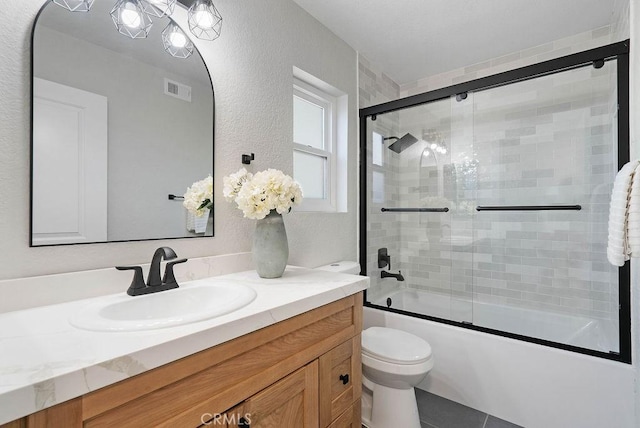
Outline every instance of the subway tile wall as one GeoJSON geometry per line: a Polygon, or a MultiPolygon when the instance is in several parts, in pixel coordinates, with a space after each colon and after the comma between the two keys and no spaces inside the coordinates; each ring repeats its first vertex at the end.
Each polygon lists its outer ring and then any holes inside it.
{"type": "MultiPolygon", "coordinates": [[[[379,248],[387,248],[391,258],[391,268],[395,269],[399,265],[400,226],[397,215],[393,213],[382,213],[380,209],[385,206],[397,206],[400,170],[398,168],[397,158],[391,156],[392,152],[382,146],[382,165],[374,165],[373,160],[373,131],[385,137],[393,136],[398,133],[398,125],[399,113],[398,112],[379,115],[375,122],[368,118],[367,129],[367,181],[368,185],[367,200],[367,257],[366,266],[367,272],[371,277],[371,286],[367,293],[369,301],[374,301],[398,288],[398,283],[392,279],[381,279],[377,261],[377,253],[379,248]],[[376,185],[374,190],[374,175],[376,185]]],[[[359,55],[359,107],[363,108],[399,98],[399,85],[361,55],[359,55]]],[[[390,144],[386,141],[384,146],[390,144]]]]}
{"type": "Polygon", "coordinates": [[[451,319],[471,321],[470,300],[540,310],[617,322],[617,269],[606,261],[608,203],[612,183],[617,167],[613,127],[615,97],[611,86],[616,64],[609,61],[601,70],[589,67],[471,94],[465,101],[446,100],[400,111],[399,128],[422,138],[418,143],[396,156],[399,167],[399,203],[408,207],[449,207],[450,213],[400,214],[400,263],[409,287],[452,296],[451,319]],[[476,205],[550,205],[555,204],[582,205],[581,211],[501,212],[476,212],[476,205]],[[433,143],[447,148],[446,154],[431,150],[433,143]]]}

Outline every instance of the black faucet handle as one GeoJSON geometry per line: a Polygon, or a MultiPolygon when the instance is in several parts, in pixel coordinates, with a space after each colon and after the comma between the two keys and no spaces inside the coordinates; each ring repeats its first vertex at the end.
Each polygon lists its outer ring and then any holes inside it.
{"type": "Polygon", "coordinates": [[[188,259],[184,258],[182,259],[174,260],[167,262],[164,275],[162,282],[164,286],[164,284],[177,284],[177,280],[175,279],[174,270],[173,271],[174,265],[186,262],[188,259]]]}
{"type": "Polygon", "coordinates": [[[385,247],[386,248],[382,248],[378,249],[378,268],[383,268],[387,267],[390,271],[391,267],[391,257],[388,253],[388,249],[385,247]]]}
{"type": "Polygon", "coordinates": [[[137,295],[136,290],[144,289],[146,286],[144,279],[142,267],[138,266],[116,266],[116,270],[134,270],[134,275],[130,286],[128,290],[127,289],[127,294],[132,295],[137,295]]]}

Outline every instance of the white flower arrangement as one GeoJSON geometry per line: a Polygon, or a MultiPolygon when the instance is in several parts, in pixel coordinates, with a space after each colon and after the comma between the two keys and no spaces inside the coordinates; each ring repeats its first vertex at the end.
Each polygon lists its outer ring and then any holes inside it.
{"type": "Polygon", "coordinates": [[[190,212],[194,214],[198,217],[202,217],[204,215],[205,211],[211,209],[213,205],[213,180],[211,174],[207,178],[193,183],[191,187],[188,187],[186,192],[184,195],[184,199],[183,206],[190,212]]]}
{"type": "Polygon", "coordinates": [[[254,219],[264,219],[271,210],[275,210],[280,214],[288,213],[294,205],[300,204],[303,197],[300,185],[289,176],[278,170],[270,169],[253,174],[247,172],[243,167],[239,171],[223,178],[224,184],[223,195],[229,202],[236,202],[239,209],[243,211],[244,217],[254,219]]]}

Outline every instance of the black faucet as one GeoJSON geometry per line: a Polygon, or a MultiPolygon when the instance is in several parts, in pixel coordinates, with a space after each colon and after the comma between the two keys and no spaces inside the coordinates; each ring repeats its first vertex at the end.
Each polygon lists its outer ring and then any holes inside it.
{"type": "Polygon", "coordinates": [[[141,266],[115,266],[119,270],[134,270],[134,277],[128,290],[127,294],[134,296],[158,292],[179,287],[175,278],[173,267],[177,264],[186,262],[188,259],[180,259],[174,260],[177,256],[174,250],[169,247],[160,247],[154,253],[150,267],[147,283],[145,284],[141,266]],[[160,279],[160,264],[163,259],[168,261],[165,268],[164,278],[160,279]]]}
{"type": "Polygon", "coordinates": [[[391,273],[384,270],[382,270],[381,273],[381,278],[386,278],[391,277],[396,278],[397,281],[403,281],[405,280],[403,276],[400,271],[396,274],[391,273]]]}

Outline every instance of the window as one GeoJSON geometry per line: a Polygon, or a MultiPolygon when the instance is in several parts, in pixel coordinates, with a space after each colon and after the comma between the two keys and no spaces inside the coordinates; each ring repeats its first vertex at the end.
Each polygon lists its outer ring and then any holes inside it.
{"type": "Polygon", "coordinates": [[[302,186],[304,198],[301,206],[297,209],[303,211],[346,211],[346,163],[347,95],[305,72],[294,68],[293,95],[293,164],[294,178],[302,186]]]}

